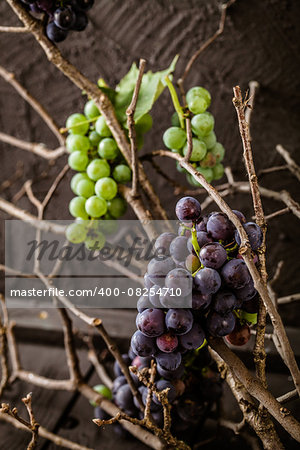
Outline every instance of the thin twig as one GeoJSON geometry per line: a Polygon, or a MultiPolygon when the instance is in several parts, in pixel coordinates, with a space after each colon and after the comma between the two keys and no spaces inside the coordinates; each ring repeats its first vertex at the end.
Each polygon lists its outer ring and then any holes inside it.
{"type": "MultiPolygon", "coordinates": [[[[40,426],[38,430],[38,434],[39,436],[48,440],[54,443],[55,445],[72,450],[95,450],[81,445],[59,436],[49,431],[45,427],[40,426]]],[[[13,417],[5,413],[0,413],[0,420],[8,423],[14,426],[14,427],[23,431],[32,432],[28,428],[13,417]]]]}
{"type": "Polygon", "coordinates": [[[203,52],[223,33],[224,29],[225,22],[227,10],[231,5],[235,3],[236,0],[231,0],[221,5],[221,15],[217,31],[208,39],[203,43],[200,47],[192,56],[189,60],[180,79],[178,81],[178,86],[183,90],[183,85],[185,80],[189,73],[193,64],[197,59],[200,55],[203,52]]]}
{"type": "Polygon", "coordinates": [[[292,303],[292,302],[300,300],[300,293],[298,293],[296,294],[289,295],[287,296],[279,297],[277,300],[277,302],[279,305],[292,303]]]}
{"type": "Polygon", "coordinates": [[[91,363],[92,363],[99,378],[110,390],[113,386],[113,382],[107,373],[106,370],[102,364],[100,363],[96,353],[94,347],[90,347],[88,353],[88,358],[91,363]]]}
{"type": "Polygon", "coordinates": [[[39,424],[36,422],[32,407],[32,393],[29,393],[26,397],[22,399],[22,401],[25,405],[30,419],[30,423],[32,434],[32,438],[27,448],[27,450],[33,450],[36,446],[37,445],[38,433],[39,424]]]}
{"type": "Polygon", "coordinates": [[[286,403],[290,401],[298,398],[299,397],[296,389],[294,390],[293,390],[276,398],[277,401],[282,404],[286,403]]]}
{"type": "Polygon", "coordinates": [[[286,165],[283,165],[279,166],[274,166],[272,167],[259,170],[258,174],[258,178],[259,177],[264,174],[273,173],[278,171],[287,170],[288,170],[288,166],[286,165]]]}
{"type": "Polygon", "coordinates": [[[48,160],[55,160],[59,157],[66,153],[65,146],[60,146],[54,150],[50,150],[46,148],[44,144],[38,143],[33,143],[24,141],[4,133],[0,131],[0,141],[16,147],[23,150],[33,153],[48,160]]]}
{"type": "Polygon", "coordinates": [[[136,133],[134,116],[138,99],[138,97],[141,85],[145,67],[146,62],[144,59],[140,59],[139,64],[139,68],[138,75],[132,98],[131,102],[129,106],[126,111],[127,119],[127,123],[128,127],[131,150],[132,174],[132,198],[136,197],[138,194],[138,173],[137,152],[137,148],[136,133]]]}
{"type": "Polygon", "coordinates": [[[245,119],[248,126],[248,132],[250,141],[251,141],[250,126],[251,115],[253,110],[256,92],[259,87],[259,83],[256,81],[250,81],[249,84],[249,95],[248,93],[249,98],[247,102],[245,113],[245,119]]]}
{"type": "Polygon", "coordinates": [[[290,212],[290,210],[287,206],[286,208],[281,209],[274,212],[266,216],[265,215],[265,220],[268,221],[273,218],[284,215],[285,214],[290,212]]]}
{"type": "Polygon", "coordinates": [[[283,146],[279,144],[276,147],[277,152],[285,159],[288,168],[295,177],[300,181],[300,168],[296,162],[292,159],[289,153],[283,146]]]}
{"type": "MultiPolygon", "coordinates": [[[[4,67],[0,66],[0,76],[14,88],[24,100],[30,104],[33,109],[37,112],[47,125],[49,128],[57,138],[61,146],[64,146],[64,139],[60,132],[59,133],[59,128],[53,119],[50,115],[40,103],[17,81],[14,74],[7,71],[4,67]]],[[[25,25],[26,32],[31,32],[32,30],[25,25]]]]}
{"type": "Polygon", "coordinates": [[[0,32],[11,33],[28,33],[30,32],[27,28],[23,27],[19,27],[5,26],[0,26],[0,32]]]}
{"type": "Polygon", "coordinates": [[[187,152],[185,156],[185,161],[188,162],[189,162],[190,159],[192,154],[193,148],[192,132],[191,125],[191,121],[190,117],[187,117],[185,121],[186,123],[187,142],[188,148],[187,152]]]}

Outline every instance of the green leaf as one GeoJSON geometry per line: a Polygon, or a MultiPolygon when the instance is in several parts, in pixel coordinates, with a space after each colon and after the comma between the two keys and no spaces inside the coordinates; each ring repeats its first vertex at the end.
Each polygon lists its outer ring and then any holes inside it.
{"type": "Polygon", "coordinates": [[[239,309],[240,310],[234,311],[235,314],[242,323],[246,323],[250,325],[255,325],[257,322],[257,313],[249,313],[243,310],[239,309]]]}
{"type": "MultiPolygon", "coordinates": [[[[178,55],[176,55],[169,67],[163,71],[161,71],[154,73],[151,70],[144,74],[142,81],[134,118],[137,122],[142,116],[150,111],[154,103],[163,91],[166,85],[165,78],[166,76],[171,74],[175,69],[176,63],[178,59],[178,55]]],[[[116,92],[114,104],[115,106],[117,117],[121,123],[126,122],[126,110],[131,101],[138,75],[138,68],[134,62],[129,71],[119,83],[116,88],[116,92]]]]}

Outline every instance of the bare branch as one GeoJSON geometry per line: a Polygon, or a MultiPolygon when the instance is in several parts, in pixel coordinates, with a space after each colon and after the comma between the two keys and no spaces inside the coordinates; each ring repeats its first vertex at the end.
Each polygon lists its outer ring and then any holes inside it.
{"type": "Polygon", "coordinates": [[[289,153],[283,146],[279,144],[276,147],[277,152],[285,159],[288,168],[295,177],[300,181],[300,168],[296,162],[292,159],[289,153]]]}
{"type": "Polygon", "coordinates": [[[5,26],[0,26],[0,32],[11,33],[28,33],[30,32],[27,28],[23,27],[19,27],[5,26]]]}
{"type": "Polygon", "coordinates": [[[36,447],[37,443],[38,433],[39,424],[36,422],[32,407],[32,393],[29,393],[26,397],[22,399],[22,401],[25,405],[30,419],[30,426],[32,433],[32,438],[27,448],[27,450],[32,450],[36,447]]]}
{"type": "Polygon", "coordinates": [[[178,81],[178,85],[183,89],[184,82],[190,71],[192,66],[197,59],[200,55],[202,53],[223,33],[226,17],[227,10],[231,5],[235,3],[236,0],[231,0],[221,5],[221,15],[218,28],[216,32],[200,46],[200,47],[192,56],[189,60],[180,79],[178,81]]]}
{"type": "Polygon", "coordinates": [[[256,81],[250,81],[249,84],[249,94],[248,96],[249,98],[247,102],[245,114],[245,119],[248,126],[248,130],[249,138],[251,141],[250,129],[250,125],[251,115],[253,110],[256,92],[259,87],[259,83],[256,81]]]}
{"type": "Polygon", "coordinates": [[[190,159],[192,154],[193,149],[192,132],[191,125],[191,121],[190,117],[187,117],[186,120],[186,127],[187,139],[188,149],[187,153],[184,158],[186,162],[189,162],[190,159]]]}
{"type": "Polygon", "coordinates": [[[295,399],[297,399],[299,397],[296,389],[282,395],[276,399],[279,403],[283,404],[295,399]]]}
{"type": "MultiPolygon", "coordinates": [[[[49,128],[57,138],[61,146],[64,146],[64,139],[60,132],[59,133],[59,128],[53,119],[50,115],[45,109],[25,88],[15,79],[15,75],[7,71],[4,67],[0,66],[0,76],[14,88],[24,100],[30,104],[33,109],[37,112],[44,121],[49,128]]],[[[32,30],[25,25],[26,32],[31,32],[32,30]]]]}
{"type": "Polygon", "coordinates": [[[226,363],[230,368],[233,373],[245,387],[249,394],[256,398],[267,410],[285,429],[296,441],[300,442],[300,425],[287,409],[282,407],[276,400],[268,390],[263,387],[259,380],[252,376],[240,359],[231,351],[221,339],[211,338],[209,343],[210,345],[226,363]]]}
{"type": "MultiPolygon", "coordinates": [[[[91,450],[93,449],[78,444],[55,434],[40,426],[38,430],[38,435],[52,442],[58,446],[66,448],[73,450],[91,450]]],[[[31,432],[28,428],[13,417],[5,413],[0,412],[0,420],[8,423],[12,425],[16,428],[21,430],[31,432]]]]}
{"type": "Polygon", "coordinates": [[[277,299],[277,303],[281,305],[283,304],[287,304],[291,303],[295,301],[299,301],[300,299],[300,293],[296,293],[298,294],[287,295],[289,296],[280,297],[277,299]]]}
{"type": "Polygon", "coordinates": [[[136,136],[135,123],[134,116],[138,99],[138,97],[141,85],[145,67],[146,62],[144,59],[140,59],[139,66],[139,71],[131,102],[129,106],[126,111],[127,119],[127,123],[129,132],[129,136],[131,147],[132,176],[132,197],[136,197],[138,193],[138,174],[137,147],[136,136]]]}
{"type": "Polygon", "coordinates": [[[99,378],[109,389],[112,389],[113,385],[113,383],[111,379],[107,373],[103,365],[100,363],[95,351],[94,347],[89,346],[88,357],[89,361],[92,363],[99,378]]]}
{"type": "Polygon", "coordinates": [[[283,215],[290,212],[290,210],[287,206],[286,208],[281,209],[270,214],[266,216],[265,215],[265,220],[268,221],[273,218],[283,215]]]}
{"type": "Polygon", "coordinates": [[[48,160],[54,160],[66,153],[65,147],[61,146],[54,150],[50,150],[46,148],[44,144],[27,142],[6,134],[0,131],[0,141],[16,147],[23,150],[33,153],[48,160]]]}

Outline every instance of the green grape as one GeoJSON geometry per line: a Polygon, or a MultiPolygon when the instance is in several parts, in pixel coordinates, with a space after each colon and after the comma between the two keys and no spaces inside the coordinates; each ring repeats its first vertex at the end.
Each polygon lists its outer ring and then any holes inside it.
{"type": "Polygon", "coordinates": [[[75,113],[68,117],[68,118],[66,122],[66,126],[71,134],[75,134],[84,135],[86,134],[89,128],[89,123],[88,123],[86,118],[83,114],[75,113]]]}
{"type": "Polygon", "coordinates": [[[176,162],[176,166],[178,171],[182,173],[184,173],[187,171],[182,167],[181,166],[179,163],[179,162],[176,162]]]}
{"type": "Polygon", "coordinates": [[[69,204],[69,210],[70,214],[74,217],[79,217],[82,219],[88,219],[88,215],[85,209],[85,207],[86,199],[82,197],[77,196],[72,199],[69,204]]]}
{"type": "Polygon", "coordinates": [[[178,115],[176,111],[172,114],[171,121],[171,123],[173,127],[180,127],[180,123],[178,115]]]}
{"type": "Polygon", "coordinates": [[[213,179],[213,169],[209,167],[197,167],[196,170],[201,174],[202,174],[208,183],[212,183],[211,182],[213,179]]]}
{"type": "Polygon", "coordinates": [[[65,234],[68,241],[75,244],[82,243],[86,238],[87,233],[86,228],[85,226],[80,223],[71,223],[67,228],[65,234]]]}
{"type": "Polygon", "coordinates": [[[95,196],[92,196],[86,200],[85,207],[86,213],[90,216],[94,218],[97,218],[103,216],[107,211],[107,204],[105,200],[94,195],[95,196]]]}
{"type": "Polygon", "coordinates": [[[118,218],[125,214],[125,213],[127,209],[127,204],[125,200],[123,198],[119,197],[115,197],[110,201],[108,203],[108,211],[111,215],[112,217],[117,219],[118,218]]]}
{"type": "MultiPolygon", "coordinates": [[[[195,162],[193,161],[198,161],[202,160],[205,156],[207,151],[205,143],[196,138],[192,138],[193,147],[192,152],[190,159],[190,161],[195,162]]],[[[188,143],[186,143],[183,149],[183,153],[184,157],[187,154],[188,150],[188,143]]]]}
{"type": "Polygon", "coordinates": [[[125,183],[130,181],[131,179],[131,170],[127,165],[123,164],[120,164],[116,166],[113,171],[113,177],[117,183],[125,183]]]}
{"type": "Polygon", "coordinates": [[[98,134],[102,137],[110,137],[112,134],[103,116],[100,116],[97,120],[95,124],[95,129],[98,134]]]}
{"type": "Polygon", "coordinates": [[[214,167],[216,163],[216,159],[214,155],[209,151],[208,151],[205,157],[201,160],[200,165],[200,166],[205,168],[206,167],[214,167]]]}
{"type": "Polygon", "coordinates": [[[76,188],[77,190],[78,195],[84,197],[84,198],[88,198],[94,195],[94,185],[93,181],[89,180],[83,180],[79,181],[76,188]]]}
{"type": "Polygon", "coordinates": [[[89,234],[85,240],[85,245],[88,250],[95,250],[93,251],[100,250],[104,245],[106,240],[104,235],[101,231],[97,231],[99,232],[92,234],[90,237],[89,234]]]}
{"type": "Polygon", "coordinates": [[[77,190],[77,186],[79,182],[79,181],[84,180],[89,180],[89,178],[85,172],[80,172],[82,173],[78,173],[73,176],[70,183],[71,190],[77,195],[78,195],[77,190]]]}
{"type": "Polygon", "coordinates": [[[163,137],[163,141],[166,147],[170,149],[181,149],[184,145],[187,139],[185,131],[178,127],[169,127],[164,133],[163,137]]]}
{"type": "Polygon", "coordinates": [[[97,196],[101,198],[106,200],[110,200],[114,198],[116,196],[117,192],[118,189],[117,184],[112,178],[108,177],[103,177],[96,182],[95,188],[95,192],[97,196]]]}
{"type": "Polygon", "coordinates": [[[188,181],[190,185],[197,187],[201,187],[202,185],[198,182],[195,179],[190,173],[187,173],[187,181],[188,181]]]}
{"type": "Polygon", "coordinates": [[[116,158],[119,154],[119,150],[117,146],[116,141],[112,138],[105,138],[100,141],[98,148],[98,152],[100,156],[104,159],[112,160],[116,158]]]}
{"type": "Polygon", "coordinates": [[[216,136],[214,132],[215,131],[211,131],[208,135],[203,137],[202,139],[205,143],[207,147],[208,150],[212,149],[215,145],[217,141],[216,136]]]}
{"type": "MultiPolygon", "coordinates": [[[[104,384],[94,385],[93,389],[103,397],[109,400],[112,400],[112,393],[110,389],[104,385],[102,385],[104,384]]],[[[96,405],[98,404],[90,400],[90,404],[94,407],[98,406],[96,405]]]]}
{"type": "Polygon", "coordinates": [[[214,125],[214,118],[211,113],[207,112],[203,112],[205,113],[198,114],[193,117],[191,121],[192,131],[199,137],[207,136],[213,129],[214,125]]]}
{"type": "Polygon", "coordinates": [[[91,119],[95,118],[100,115],[100,112],[98,108],[95,104],[93,100],[89,100],[85,105],[84,108],[84,112],[85,116],[89,119],[91,119]]]}
{"type": "Polygon", "coordinates": [[[101,178],[110,176],[110,166],[106,160],[97,158],[97,159],[92,160],[87,167],[86,171],[90,179],[96,181],[101,178]]]}
{"type": "Polygon", "coordinates": [[[71,169],[78,171],[83,171],[86,169],[89,160],[87,154],[79,151],[75,151],[70,154],[68,159],[68,163],[71,169]]]}
{"type": "Polygon", "coordinates": [[[213,174],[213,178],[216,180],[218,180],[222,178],[224,174],[224,168],[223,164],[219,163],[218,163],[212,168],[213,174]]]}
{"type": "Polygon", "coordinates": [[[192,88],[187,92],[186,99],[188,107],[193,114],[197,114],[205,112],[208,107],[210,106],[211,100],[211,96],[210,94],[205,88],[196,86],[192,88]]]}
{"type": "Polygon", "coordinates": [[[88,137],[82,135],[76,134],[69,134],[66,140],[66,147],[67,151],[71,153],[71,152],[78,151],[86,152],[89,150],[90,146],[90,142],[88,137]]]}
{"type": "Polygon", "coordinates": [[[90,142],[93,147],[97,147],[99,143],[101,140],[101,136],[95,131],[91,131],[89,134],[89,138],[90,142]]]}
{"type": "Polygon", "coordinates": [[[215,156],[216,160],[216,163],[218,163],[222,161],[224,157],[225,151],[225,150],[222,144],[217,142],[215,146],[211,149],[211,153],[215,156]]]}
{"type": "Polygon", "coordinates": [[[118,221],[108,212],[104,215],[103,220],[100,221],[99,227],[106,235],[110,235],[116,233],[118,230],[118,221]]]}
{"type": "Polygon", "coordinates": [[[148,113],[146,113],[135,123],[136,133],[140,134],[144,134],[150,130],[152,128],[153,122],[152,116],[148,113]]]}

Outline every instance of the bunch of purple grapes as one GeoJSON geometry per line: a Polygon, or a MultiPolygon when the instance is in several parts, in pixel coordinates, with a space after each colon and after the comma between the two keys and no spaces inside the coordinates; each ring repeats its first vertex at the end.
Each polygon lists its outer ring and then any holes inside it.
{"type": "MultiPolygon", "coordinates": [[[[176,214],[181,223],[177,235],[167,232],[160,235],[155,242],[156,256],[149,263],[144,279],[148,294],[141,296],[137,303],[138,314],[136,320],[137,330],[132,337],[129,353],[122,356],[125,363],[139,368],[150,367],[151,359],[155,359],[157,370],[155,385],[159,391],[169,387],[169,401],[172,406],[172,433],[191,442],[193,431],[203,424],[211,407],[221,394],[221,384],[206,345],[208,336],[225,337],[232,345],[244,345],[250,338],[250,326],[258,309],[258,297],[252,278],[242,257],[239,253],[240,238],[235,227],[225,214],[216,211],[201,217],[201,207],[198,201],[191,197],[184,197],[176,204],[176,214]]],[[[142,417],[142,413],[117,363],[114,364],[115,377],[113,388],[113,397],[116,404],[132,417],[142,417]]],[[[261,229],[254,222],[248,222],[240,211],[233,211],[241,222],[248,236],[253,253],[253,260],[257,262],[256,252],[262,244],[263,236],[261,229]]],[[[154,394],[151,405],[151,415],[159,426],[163,426],[163,415],[162,406],[154,394]]],[[[136,376],[132,376],[145,405],[147,395],[147,388],[141,384],[136,376]]],[[[97,414],[104,418],[103,411],[97,409],[97,414]]],[[[116,425],[117,432],[123,432],[120,426],[116,425]]]]}
{"type": "Polygon", "coordinates": [[[88,26],[88,18],[86,12],[91,9],[94,3],[94,0],[65,0],[61,1],[57,0],[20,0],[32,13],[41,14],[46,14],[47,17],[46,34],[49,39],[54,42],[60,42],[66,39],[68,32],[72,30],[78,31],[82,31],[88,26]]]}
{"type": "MultiPolygon", "coordinates": [[[[172,425],[171,430],[173,434],[190,442],[193,431],[199,430],[199,426],[203,424],[212,406],[222,394],[222,383],[206,347],[189,356],[186,362],[189,366],[181,375],[171,380],[163,378],[157,373],[155,385],[159,392],[169,387],[168,396],[169,402],[172,406],[171,411],[172,425]]],[[[117,406],[130,416],[142,419],[143,413],[137,400],[133,395],[127,382],[121,371],[119,364],[115,361],[114,372],[115,377],[111,395],[117,406]]],[[[136,366],[139,370],[150,367],[152,357],[139,357],[131,347],[128,353],[122,355],[123,359],[127,366],[136,366]]],[[[154,393],[150,409],[152,418],[158,427],[163,428],[163,407],[154,393]]],[[[133,380],[142,398],[142,403],[146,404],[148,389],[139,381],[137,376],[132,374],[133,380]]],[[[110,418],[100,407],[96,407],[94,413],[95,417],[104,420],[110,418]]],[[[122,437],[126,437],[127,432],[117,423],[113,425],[114,431],[122,437]]],[[[95,389],[107,398],[107,388],[95,389]]]]}

